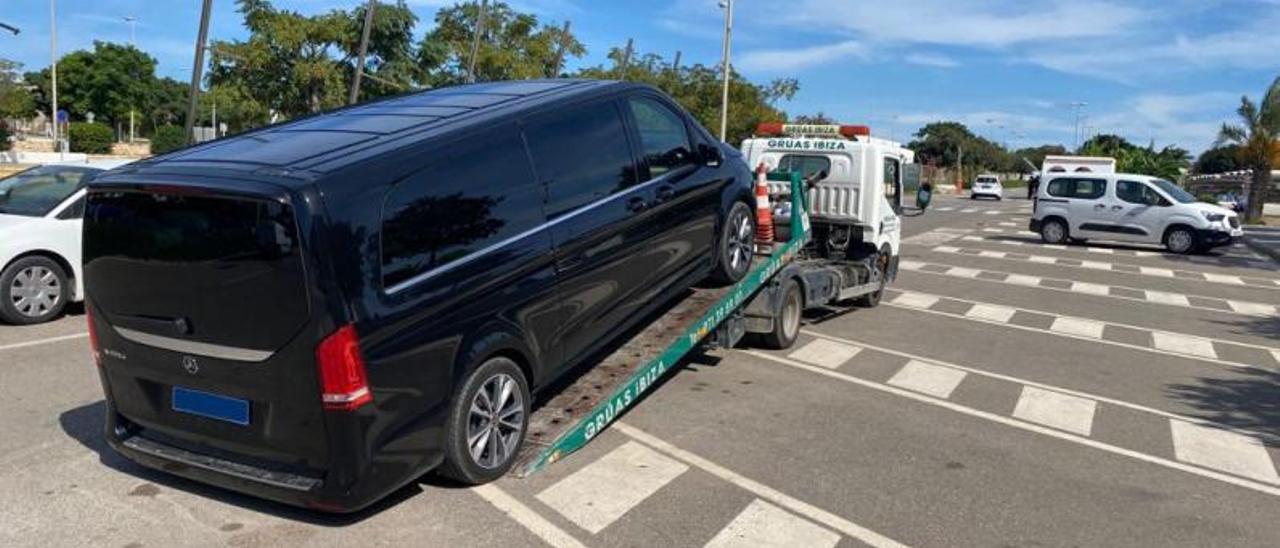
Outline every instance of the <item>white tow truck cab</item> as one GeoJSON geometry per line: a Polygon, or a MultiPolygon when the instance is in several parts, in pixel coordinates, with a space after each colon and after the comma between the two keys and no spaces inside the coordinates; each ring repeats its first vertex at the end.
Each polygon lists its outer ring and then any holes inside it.
{"type": "MultiPolygon", "coordinates": [[[[904,166],[914,163],[914,152],[893,141],[872,137],[866,125],[824,125],[761,123],[753,137],[743,141],[741,148],[748,164],[753,167],[763,163],[770,170],[800,171],[806,176],[820,172],[827,172],[808,193],[809,212],[813,228],[813,241],[810,252],[822,258],[859,260],[874,255],[882,256],[888,268],[887,278],[891,280],[896,273],[901,231],[900,213],[902,204],[904,166]]],[[[784,185],[771,183],[770,194],[785,194],[784,185]]]]}

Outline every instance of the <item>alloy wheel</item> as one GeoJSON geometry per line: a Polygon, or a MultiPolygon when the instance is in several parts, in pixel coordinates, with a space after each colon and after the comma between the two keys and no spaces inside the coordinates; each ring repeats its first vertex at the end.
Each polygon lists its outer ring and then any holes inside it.
{"type": "Polygon", "coordinates": [[[499,374],[491,377],[483,383],[471,401],[467,431],[467,444],[470,455],[474,463],[486,469],[499,468],[511,459],[520,442],[525,426],[525,414],[521,391],[515,379],[506,374],[499,374]]]}
{"type": "Polygon", "coordinates": [[[731,222],[733,228],[730,232],[730,240],[727,244],[728,262],[730,269],[734,272],[743,272],[750,263],[753,252],[753,232],[749,215],[739,208],[731,222]]]}
{"type": "Polygon", "coordinates": [[[62,287],[56,274],[51,270],[43,266],[31,266],[19,272],[12,280],[9,291],[11,301],[14,308],[21,314],[28,317],[35,318],[46,315],[57,306],[62,296],[62,287]]]}

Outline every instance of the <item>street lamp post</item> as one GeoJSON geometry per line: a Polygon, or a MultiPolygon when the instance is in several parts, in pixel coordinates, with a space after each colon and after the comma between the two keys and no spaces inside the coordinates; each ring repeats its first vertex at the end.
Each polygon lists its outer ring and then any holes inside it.
{"type": "Polygon", "coordinates": [[[50,0],[51,30],[51,81],[52,137],[55,151],[62,153],[62,148],[59,143],[57,84],[57,53],[56,46],[57,42],[56,25],[56,0],[50,0]]]}
{"type": "Polygon", "coordinates": [[[730,81],[730,57],[733,11],[733,0],[723,0],[718,4],[725,10],[722,67],[723,86],[722,91],[722,102],[720,126],[720,137],[723,142],[727,139],[728,102],[730,81]]]}
{"type": "Polygon", "coordinates": [[[481,0],[478,7],[477,19],[472,42],[468,65],[466,83],[475,83],[475,70],[481,38],[484,31],[484,22],[487,0],[481,0]]]}
{"type": "Polygon", "coordinates": [[[1075,149],[1078,151],[1080,144],[1080,133],[1081,109],[1087,106],[1088,102],[1077,101],[1070,103],[1070,106],[1075,110],[1075,122],[1074,129],[1075,149]]]}
{"type": "MultiPolygon", "coordinates": [[[[130,45],[136,48],[136,17],[132,15],[128,15],[124,17],[124,21],[128,23],[130,27],[130,45]]],[[[135,118],[133,105],[132,104],[129,113],[129,142],[132,143],[135,141],[135,118]]]]}

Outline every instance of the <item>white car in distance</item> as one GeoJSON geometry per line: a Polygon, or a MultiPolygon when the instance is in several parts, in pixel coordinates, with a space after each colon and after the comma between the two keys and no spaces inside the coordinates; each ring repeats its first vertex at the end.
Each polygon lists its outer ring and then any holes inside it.
{"type": "Polygon", "coordinates": [[[999,179],[996,175],[988,174],[982,174],[977,177],[971,186],[971,199],[976,199],[983,196],[995,198],[997,200],[1002,200],[1003,190],[999,179]]]}
{"type": "Polygon", "coordinates": [[[56,318],[69,303],[83,301],[81,262],[81,233],[86,183],[104,169],[82,165],[45,165],[26,170],[0,180],[0,322],[19,325],[40,323],[56,318]]]}

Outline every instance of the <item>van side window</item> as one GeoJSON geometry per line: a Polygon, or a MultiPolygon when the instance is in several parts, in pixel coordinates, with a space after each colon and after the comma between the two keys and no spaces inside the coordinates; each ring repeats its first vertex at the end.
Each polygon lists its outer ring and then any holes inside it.
{"type": "Polygon", "coordinates": [[[650,178],[657,178],[668,172],[694,163],[692,149],[684,119],[678,114],[666,106],[652,99],[641,97],[633,97],[628,99],[629,108],[635,120],[645,158],[648,164],[650,178]]]}
{"type": "Polygon", "coordinates": [[[830,158],[823,156],[804,155],[794,154],[787,154],[780,158],[777,169],[780,171],[798,171],[803,174],[802,176],[807,177],[813,174],[825,171],[829,176],[831,173],[831,162],[830,158]]]}
{"type": "Polygon", "coordinates": [[[1050,196],[1066,198],[1085,199],[1091,200],[1100,198],[1105,194],[1106,180],[1094,179],[1062,178],[1057,178],[1050,181],[1047,188],[1047,192],[1050,196]]]}
{"type": "Polygon", "coordinates": [[[542,187],[535,182],[517,127],[510,125],[500,129],[465,138],[433,152],[438,159],[397,185],[390,191],[383,213],[382,240],[382,276],[384,287],[390,287],[436,268],[458,260],[544,223],[542,187]]]}
{"type": "Polygon", "coordinates": [[[525,133],[538,178],[547,186],[547,218],[556,217],[625,189],[635,184],[637,174],[618,108],[612,100],[563,109],[551,114],[531,119],[525,126],[525,133]]]}
{"type": "Polygon", "coordinates": [[[1161,199],[1160,195],[1149,186],[1142,182],[1121,180],[1117,181],[1116,192],[1116,196],[1125,202],[1142,205],[1151,205],[1158,204],[1161,199]]]}
{"type": "Polygon", "coordinates": [[[1050,196],[1067,198],[1065,197],[1071,197],[1073,191],[1073,180],[1066,178],[1058,178],[1050,181],[1048,184],[1046,191],[1050,196]]]}

